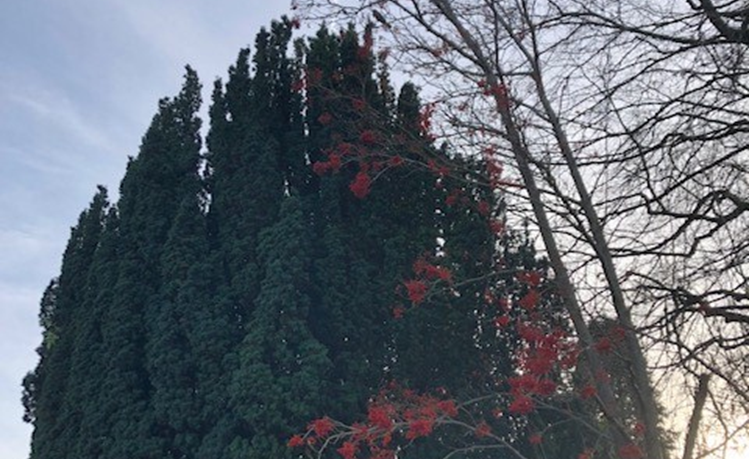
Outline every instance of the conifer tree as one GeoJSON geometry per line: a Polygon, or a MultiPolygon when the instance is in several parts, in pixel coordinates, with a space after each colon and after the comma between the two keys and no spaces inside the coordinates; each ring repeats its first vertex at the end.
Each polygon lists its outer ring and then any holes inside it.
{"type": "MultiPolygon", "coordinates": [[[[383,379],[383,369],[387,363],[389,322],[392,297],[381,289],[384,284],[391,292],[396,283],[382,283],[381,243],[385,235],[370,227],[375,221],[366,214],[373,201],[352,195],[350,184],[360,170],[353,164],[343,164],[332,173],[313,177],[310,188],[314,194],[309,199],[317,241],[313,275],[315,279],[314,309],[309,319],[313,332],[327,348],[334,365],[330,397],[335,402],[329,414],[349,418],[363,409],[366,401],[383,379]]],[[[365,112],[378,107],[380,96],[374,79],[371,52],[360,44],[358,34],[351,27],[337,37],[322,27],[315,37],[310,40],[306,57],[308,146],[310,160],[314,163],[329,159],[336,149],[346,145],[356,148],[360,145],[359,134],[362,123],[368,123],[383,131],[387,128],[387,115],[381,112],[379,121],[370,120],[365,112]]]]}
{"type": "Polygon", "coordinates": [[[51,282],[42,299],[40,322],[44,330],[44,341],[38,350],[40,361],[36,369],[24,381],[26,392],[27,418],[34,421],[34,428],[31,458],[51,458],[66,454],[72,448],[79,432],[80,417],[77,412],[78,408],[69,403],[69,395],[82,382],[72,370],[78,334],[85,328],[89,315],[84,305],[85,287],[102,233],[104,215],[108,205],[106,190],[100,188],[88,209],[81,214],[77,225],[71,229],[71,235],[64,253],[59,277],[51,282]]]}
{"type": "Polygon", "coordinates": [[[71,365],[71,371],[79,382],[75,387],[71,387],[68,399],[70,406],[74,407],[79,417],[80,427],[71,455],[80,459],[91,459],[101,457],[109,442],[107,431],[109,419],[100,411],[100,401],[108,396],[104,389],[104,385],[109,357],[105,352],[102,330],[105,315],[108,307],[113,301],[114,288],[119,274],[119,263],[121,251],[118,226],[119,220],[116,208],[110,207],[104,219],[104,228],[99,245],[96,250],[87,282],[84,303],[86,307],[86,316],[85,325],[76,338],[75,352],[71,365]]]}
{"type": "Polygon", "coordinates": [[[160,101],[159,108],[144,138],[138,157],[130,161],[120,189],[121,198],[118,205],[120,213],[119,232],[122,250],[119,265],[119,274],[113,289],[112,300],[105,315],[102,330],[107,366],[99,408],[108,421],[109,444],[103,449],[102,457],[152,457],[161,455],[170,450],[168,430],[159,431],[161,421],[155,414],[150,398],[154,389],[149,372],[153,367],[149,359],[158,355],[150,352],[158,327],[155,318],[163,318],[159,294],[163,280],[161,261],[170,231],[184,197],[197,193],[200,144],[198,109],[200,105],[200,85],[195,72],[189,66],[186,70],[184,86],[177,97],[160,101]]]}
{"type": "Polygon", "coordinates": [[[306,219],[302,212],[299,199],[293,196],[285,199],[278,222],[261,233],[258,253],[265,271],[261,288],[247,333],[240,350],[240,368],[234,375],[231,388],[232,408],[236,413],[240,426],[237,437],[230,446],[230,457],[241,458],[290,457],[292,452],[285,445],[287,439],[309,419],[324,410],[329,402],[326,397],[327,375],[330,370],[330,362],[325,349],[309,331],[309,318],[311,307],[310,286],[311,243],[306,219]]]}

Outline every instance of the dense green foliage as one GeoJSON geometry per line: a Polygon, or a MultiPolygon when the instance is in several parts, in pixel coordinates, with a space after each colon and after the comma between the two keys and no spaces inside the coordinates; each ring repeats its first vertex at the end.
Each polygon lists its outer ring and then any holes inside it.
{"type": "MultiPolygon", "coordinates": [[[[313,418],[328,415],[347,421],[360,417],[373,393],[390,379],[426,392],[442,386],[456,395],[480,392],[497,373],[510,373],[511,336],[498,336],[492,323],[496,311],[488,311],[484,292],[501,284],[487,277],[455,287],[448,278],[417,307],[413,307],[402,283],[415,276],[415,260],[438,264],[464,280],[480,275],[499,260],[522,269],[541,269],[527,241],[506,238],[500,251],[479,205],[445,206],[445,196],[458,189],[469,203],[485,201],[494,214],[502,214],[495,195],[470,188],[463,179],[440,177],[426,167],[395,167],[378,175],[366,197],[352,193],[352,182],[374,164],[350,161],[328,174],[314,174],[312,164],[325,160],[335,145],[365,143],[359,133],[370,130],[391,141],[388,154],[410,163],[447,154],[434,148],[419,127],[421,109],[416,88],[406,83],[397,97],[371,51],[368,32],[362,38],[351,28],[336,36],[324,28],[307,42],[291,43],[292,23],[285,19],[258,33],[252,58],[249,49],[241,50],[226,82],[214,83],[206,154],[201,154],[200,83],[189,66],[179,95],[161,100],[137,157],[130,160],[116,206],[101,188],[72,231],[59,276],[51,282],[42,299],[40,320],[44,333],[39,365],[23,380],[27,421],[34,423],[31,459],[291,457],[285,441],[313,418]]],[[[511,273],[502,282],[513,289],[511,273]]]]}

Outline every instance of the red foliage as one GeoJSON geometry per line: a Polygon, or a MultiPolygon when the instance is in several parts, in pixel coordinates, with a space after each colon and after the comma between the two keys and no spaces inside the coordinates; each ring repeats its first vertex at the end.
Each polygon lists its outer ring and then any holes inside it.
{"type": "Polygon", "coordinates": [[[325,162],[318,161],[318,162],[313,163],[312,168],[314,173],[317,175],[321,176],[326,174],[329,170],[329,163],[325,162]]]}
{"type": "Polygon", "coordinates": [[[449,417],[454,417],[458,415],[458,410],[456,404],[454,400],[444,400],[437,403],[437,408],[445,415],[449,417]]]}
{"type": "Polygon", "coordinates": [[[525,271],[517,274],[516,277],[520,282],[525,284],[533,288],[538,287],[541,282],[541,274],[535,271],[525,271]]]}
{"type": "Polygon", "coordinates": [[[297,434],[297,435],[292,436],[289,440],[287,444],[288,447],[293,448],[299,447],[305,445],[305,441],[303,437],[301,435],[297,434]]]}
{"type": "Polygon", "coordinates": [[[549,396],[555,393],[557,386],[555,382],[549,379],[543,379],[538,382],[535,392],[539,395],[544,396],[549,396]]]}
{"type": "Polygon", "coordinates": [[[404,283],[407,290],[407,296],[411,302],[417,305],[423,302],[425,297],[428,290],[427,286],[423,281],[419,280],[409,280],[404,283]]]}
{"type": "Polygon", "coordinates": [[[405,435],[405,439],[412,440],[421,437],[425,437],[431,434],[434,426],[434,419],[422,418],[413,421],[409,424],[409,428],[405,435]]]}
{"type": "Polygon", "coordinates": [[[395,155],[388,160],[388,165],[392,167],[398,167],[404,164],[404,160],[401,156],[395,155]]]}
{"type": "Polygon", "coordinates": [[[489,222],[490,230],[494,235],[499,236],[503,234],[505,229],[505,227],[504,222],[497,220],[493,220],[489,222]]]}
{"type": "Polygon", "coordinates": [[[388,431],[393,425],[393,422],[390,416],[390,411],[384,407],[380,406],[370,406],[368,410],[368,420],[370,424],[380,429],[388,431]]]}
{"type": "Polygon", "coordinates": [[[305,89],[305,84],[304,80],[295,80],[291,85],[291,91],[296,92],[300,92],[305,89]]]}
{"type": "Polygon", "coordinates": [[[428,280],[441,280],[451,282],[452,280],[452,272],[447,268],[440,266],[433,265],[422,258],[418,258],[414,263],[413,268],[415,274],[419,276],[423,276],[428,280]]]}
{"type": "Polygon", "coordinates": [[[619,457],[623,459],[640,459],[644,457],[644,454],[641,448],[637,444],[630,443],[619,448],[618,453],[619,457]]]}
{"type": "Polygon", "coordinates": [[[511,320],[509,316],[504,315],[498,317],[494,320],[494,324],[497,328],[501,328],[505,327],[509,324],[511,320]]]}
{"type": "Polygon", "coordinates": [[[534,433],[529,436],[528,440],[530,444],[534,445],[538,445],[542,443],[543,442],[543,438],[541,434],[539,433],[534,433]]]}
{"type": "Polygon", "coordinates": [[[520,306],[527,310],[532,310],[538,305],[540,298],[540,293],[535,288],[528,291],[518,302],[520,306]]]}
{"type": "Polygon", "coordinates": [[[334,172],[338,172],[340,169],[342,165],[341,156],[338,154],[334,153],[330,153],[328,159],[329,168],[334,172]]]}
{"type": "Polygon", "coordinates": [[[360,133],[360,137],[359,138],[361,142],[365,144],[370,145],[374,144],[376,141],[376,137],[375,133],[371,130],[365,130],[360,133]]]}
{"type": "Polygon", "coordinates": [[[370,191],[371,181],[369,175],[364,172],[359,172],[356,176],[353,182],[348,186],[351,191],[357,198],[362,199],[368,195],[370,191]]]}
{"type": "Polygon", "coordinates": [[[352,459],[355,457],[357,450],[356,444],[352,442],[344,442],[342,446],[336,450],[344,459],[352,459]]]}
{"type": "Polygon", "coordinates": [[[419,129],[421,134],[426,136],[429,135],[431,127],[433,114],[434,114],[436,106],[434,103],[425,105],[419,114],[419,129]]]}
{"type": "Polygon", "coordinates": [[[521,415],[527,415],[535,410],[535,403],[529,396],[521,395],[514,398],[508,409],[511,413],[521,415]]]}
{"type": "Polygon", "coordinates": [[[524,340],[531,343],[539,341],[544,338],[544,331],[539,327],[526,322],[522,322],[518,324],[517,330],[520,337],[524,340]]]}
{"type": "Polygon", "coordinates": [[[319,437],[325,437],[329,435],[335,428],[334,424],[330,418],[324,417],[314,421],[310,424],[309,429],[313,432],[319,437]]]}
{"type": "Polygon", "coordinates": [[[583,400],[592,398],[596,396],[597,392],[596,388],[593,385],[589,384],[585,386],[580,390],[580,395],[583,400]]]}
{"type": "Polygon", "coordinates": [[[447,196],[445,200],[445,204],[449,207],[451,207],[455,205],[458,199],[458,195],[454,193],[451,193],[451,194],[447,196]]]}
{"type": "Polygon", "coordinates": [[[476,437],[481,438],[490,436],[492,432],[490,427],[486,422],[482,421],[475,428],[474,433],[476,437]]]}

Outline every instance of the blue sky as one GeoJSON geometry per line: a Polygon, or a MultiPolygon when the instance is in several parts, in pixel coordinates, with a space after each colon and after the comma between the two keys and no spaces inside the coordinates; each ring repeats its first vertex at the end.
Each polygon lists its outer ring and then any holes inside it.
{"type": "Polygon", "coordinates": [[[139,142],[155,111],[159,97],[174,95],[178,91],[185,63],[194,66],[208,91],[214,78],[224,75],[240,47],[250,44],[259,28],[288,11],[288,0],[7,0],[0,2],[0,459],[24,459],[28,456],[31,427],[21,422],[20,381],[37,363],[35,349],[42,338],[37,323],[38,301],[45,286],[58,272],[62,251],[78,215],[88,204],[99,183],[107,186],[114,197],[129,155],[137,154],[139,142]]]}

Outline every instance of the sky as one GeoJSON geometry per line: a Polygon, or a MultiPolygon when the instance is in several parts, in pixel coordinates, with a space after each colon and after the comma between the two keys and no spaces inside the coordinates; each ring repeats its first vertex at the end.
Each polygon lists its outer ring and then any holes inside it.
{"type": "Polygon", "coordinates": [[[289,0],[0,0],[0,459],[27,459],[32,428],[22,422],[21,379],[37,364],[36,348],[42,340],[37,318],[39,298],[50,280],[59,273],[60,261],[70,230],[95,193],[97,184],[105,185],[114,197],[129,156],[137,155],[140,140],[156,110],[158,98],[178,93],[186,63],[196,69],[204,85],[204,100],[208,101],[213,79],[224,76],[240,48],[251,44],[258,29],[288,11],[289,0]]]}

